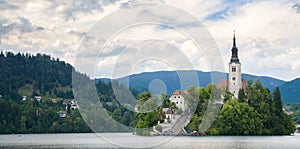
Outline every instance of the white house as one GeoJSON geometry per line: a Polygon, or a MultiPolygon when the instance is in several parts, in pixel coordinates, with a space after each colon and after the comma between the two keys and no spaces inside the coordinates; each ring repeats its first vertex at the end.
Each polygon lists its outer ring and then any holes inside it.
{"type": "Polygon", "coordinates": [[[68,109],[69,104],[70,105],[70,109],[73,110],[80,108],[79,107],[77,103],[77,101],[78,100],[75,99],[71,100],[71,101],[66,103],[65,111],[66,110],[67,112],[68,109]]]}
{"type": "Polygon", "coordinates": [[[42,98],[41,96],[34,96],[34,100],[35,100],[39,102],[43,99],[42,98]]]}
{"type": "Polygon", "coordinates": [[[60,112],[57,112],[61,118],[65,118],[66,116],[66,112],[62,111],[58,111],[60,112]]]}
{"type": "Polygon", "coordinates": [[[168,109],[165,114],[166,115],[166,119],[170,119],[170,120],[175,118],[175,115],[173,114],[175,114],[173,109],[172,108],[168,108],[168,109]]]}
{"type": "Polygon", "coordinates": [[[77,100],[76,99],[72,99],[74,100],[71,100],[71,104],[77,104],[77,100]]]}
{"type": "Polygon", "coordinates": [[[71,104],[71,109],[74,110],[78,108],[78,105],[76,104],[71,104]]]}
{"type": "Polygon", "coordinates": [[[27,96],[23,96],[22,100],[25,101],[27,100],[27,96]]]}
{"type": "Polygon", "coordinates": [[[172,102],[175,103],[176,107],[177,107],[183,111],[185,111],[187,106],[187,103],[185,99],[184,98],[185,93],[184,92],[180,90],[176,90],[176,91],[172,93],[171,97],[168,99],[172,102]]]}

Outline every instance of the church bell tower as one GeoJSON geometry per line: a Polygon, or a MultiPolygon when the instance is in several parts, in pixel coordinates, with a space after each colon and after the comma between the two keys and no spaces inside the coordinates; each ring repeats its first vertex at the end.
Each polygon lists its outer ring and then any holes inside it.
{"type": "Polygon", "coordinates": [[[229,68],[228,85],[228,90],[233,94],[235,98],[238,98],[238,93],[241,88],[242,90],[242,82],[241,67],[241,63],[239,62],[238,53],[238,48],[236,47],[236,43],[235,34],[234,32],[233,41],[233,46],[231,50],[232,54],[231,53],[231,58],[229,64],[229,68]]]}

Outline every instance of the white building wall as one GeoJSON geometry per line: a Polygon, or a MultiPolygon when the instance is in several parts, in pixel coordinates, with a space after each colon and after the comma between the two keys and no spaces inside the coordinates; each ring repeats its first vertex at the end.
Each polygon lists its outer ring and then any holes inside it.
{"type": "Polygon", "coordinates": [[[228,88],[231,93],[235,95],[233,96],[236,98],[238,98],[238,93],[239,91],[242,87],[242,81],[241,68],[241,64],[235,63],[230,63],[229,66],[229,79],[228,77],[229,82],[229,86],[228,88]]]}
{"type": "Polygon", "coordinates": [[[183,96],[181,95],[172,95],[169,100],[172,102],[174,102],[176,106],[177,107],[183,111],[186,109],[185,106],[186,108],[185,104],[186,104],[183,96]]]}

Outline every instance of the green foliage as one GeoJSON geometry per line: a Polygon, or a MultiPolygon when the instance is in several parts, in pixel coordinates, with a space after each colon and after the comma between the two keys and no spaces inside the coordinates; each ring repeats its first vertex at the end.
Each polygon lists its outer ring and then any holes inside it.
{"type": "Polygon", "coordinates": [[[225,92],[224,98],[224,102],[227,102],[228,100],[232,99],[234,95],[227,90],[225,92]]]}
{"type": "Polygon", "coordinates": [[[214,134],[217,132],[221,135],[289,135],[295,131],[295,127],[291,117],[284,113],[282,109],[282,103],[279,88],[277,87],[274,92],[272,96],[270,92],[267,88],[262,86],[260,80],[257,80],[253,83],[252,81],[248,81],[246,94],[243,94],[240,90],[239,100],[231,99],[224,104],[216,122],[214,124],[209,131],[209,134],[214,134]],[[248,103],[245,102],[247,98],[248,103]]]}
{"type": "Polygon", "coordinates": [[[5,53],[0,56],[0,71],[1,73],[0,78],[1,82],[0,89],[0,94],[4,97],[14,100],[20,100],[21,96],[17,93],[23,93],[28,96],[28,94],[34,92],[39,94],[45,96],[47,92],[51,92],[55,87],[70,85],[72,77],[71,76],[73,67],[71,65],[61,61],[58,59],[56,60],[47,55],[43,54],[38,54],[35,56],[28,54],[19,54],[21,53],[14,54],[10,52],[5,53]],[[18,92],[21,87],[25,87],[23,91],[18,92]],[[30,86],[31,91],[25,86],[30,86]]]}
{"type": "MultiPolygon", "coordinates": [[[[222,109],[218,118],[215,132],[218,131],[220,135],[260,135],[262,131],[262,123],[258,116],[253,107],[251,107],[246,103],[242,103],[235,99],[231,99],[224,104],[222,109]]],[[[214,132],[209,132],[212,133],[214,132]]]]}
{"type": "Polygon", "coordinates": [[[292,117],[294,122],[298,124],[300,124],[300,104],[289,104],[283,107],[286,108],[284,109],[291,111],[293,111],[292,117]]]}
{"type": "Polygon", "coordinates": [[[283,105],[281,98],[280,92],[278,87],[276,87],[274,92],[273,95],[273,99],[274,101],[276,114],[279,115],[282,113],[282,103],[283,105]]]}
{"type": "Polygon", "coordinates": [[[219,131],[215,128],[211,128],[213,129],[210,129],[209,134],[210,135],[219,135],[219,131]]]}
{"type": "MultiPolygon", "coordinates": [[[[86,113],[91,114],[81,116],[78,110],[71,110],[70,106],[63,105],[63,101],[67,102],[74,98],[73,95],[71,82],[72,76],[72,66],[56,59],[50,58],[50,56],[39,54],[35,56],[28,54],[14,54],[10,52],[5,54],[1,53],[0,60],[0,69],[1,73],[0,78],[1,83],[0,88],[0,93],[3,97],[0,101],[0,134],[23,133],[38,133],[87,132],[91,132],[90,127],[84,122],[83,117],[87,121],[95,120],[94,116],[100,110],[92,109],[86,113]],[[40,103],[29,99],[34,96],[42,96],[42,100],[40,103]],[[64,111],[68,114],[64,119],[58,116],[58,111],[64,111]],[[50,102],[48,98],[57,98],[58,102],[54,103],[50,102]],[[21,100],[23,95],[27,96],[27,100],[23,101],[21,100]]],[[[97,127],[97,132],[118,131],[121,124],[116,124],[116,122],[112,122],[114,118],[118,122],[128,126],[134,127],[136,123],[134,112],[127,109],[118,102],[114,96],[112,89],[111,84],[106,84],[101,81],[96,83],[97,92],[101,103],[106,111],[110,115],[101,115],[96,119],[98,124],[105,124],[105,126],[92,126],[92,128],[97,127]],[[113,103],[108,105],[107,102],[113,103]]],[[[79,73],[75,73],[86,81],[92,81],[85,75],[79,73]]],[[[128,129],[122,129],[122,131],[132,131],[128,129]]]]}
{"type": "Polygon", "coordinates": [[[138,128],[140,129],[136,129],[135,131],[137,135],[145,136],[149,136],[150,134],[150,130],[147,128],[138,128]]]}
{"type": "Polygon", "coordinates": [[[35,101],[29,100],[18,103],[12,100],[0,100],[0,110],[1,114],[0,121],[0,134],[23,133],[49,133],[72,132],[91,132],[91,131],[79,114],[78,110],[72,110],[70,114],[65,118],[60,118],[58,114],[56,109],[62,109],[65,107],[59,104],[49,105],[53,103],[48,102],[36,103],[35,101]]]}
{"type": "Polygon", "coordinates": [[[164,93],[161,93],[161,100],[163,101],[161,106],[164,107],[171,107],[172,105],[171,101],[170,103],[169,97],[164,93]]]}
{"type": "Polygon", "coordinates": [[[211,98],[212,101],[214,101],[214,99],[217,95],[216,89],[217,89],[215,85],[211,84],[210,84],[205,88],[198,88],[194,86],[189,87],[187,90],[187,95],[185,98],[187,99],[189,108],[191,112],[194,112],[194,114],[191,119],[189,124],[186,127],[187,131],[188,130],[198,131],[200,125],[202,121],[203,116],[206,110],[208,103],[208,102],[211,98]],[[212,98],[211,96],[212,94],[212,98]]]}
{"type": "Polygon", "coordinates": [[[245,93],[243,89],[240,89],[238,93],[238,100],[241,102],[246,102],[246,97],[245,93]]]}
{"type": "MultiPolygon", "coordinates": [[[[138,97],[138,101],[140,109],[140,110],[144,112],[141,112],[136,115],[137,122],[135,126],[136,130],[136,133],[139,135],[148,135],[148,129],[156,125],[158,121],[162,121],[163,119],[163,117],[162,108],[157,106],[156,102],[156,98],[153,98],[150,93],[151,92],[144,92],[146,93],[139,94],[138,97]],[[143,128],[145,129],[140,129],[143,128]]],[[[162,94],[161,97],[162,95],[161,99],[164,99],[166,95],[162,94]]]]}
{"type": "Polygon", "coordinates": [[[163,129],[161,125],[157,125],[156,127],[155,125],[155,129],[160,132],[162,132],[163,129]]]}
{"type": "Polygon", "coordinates": [[[190,122],[186,127],[187,131],[188,130],[198,131],[199,126],[202,120],[202,116],[197,116],[199,115],[194,114],[191,119],[190,122]]]}

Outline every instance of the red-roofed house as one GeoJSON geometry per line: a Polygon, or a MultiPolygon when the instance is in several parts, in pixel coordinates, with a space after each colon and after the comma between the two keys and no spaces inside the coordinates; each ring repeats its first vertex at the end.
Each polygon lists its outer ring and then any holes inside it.
{"type": "Polygon", "coordinates": [[[174,110],[171,108],[169,108],[166,113],[166,115],[165,113],[167,120],[169,118],[170,119],[174,119],[175,118],[174,114],[174,110]]]}

